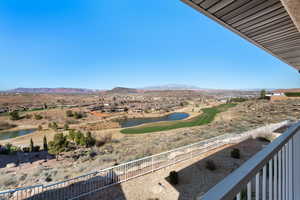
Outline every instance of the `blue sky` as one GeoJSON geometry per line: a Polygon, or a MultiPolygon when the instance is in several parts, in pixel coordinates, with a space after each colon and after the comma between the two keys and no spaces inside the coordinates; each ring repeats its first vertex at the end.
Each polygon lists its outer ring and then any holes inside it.
{"type": "Polygon", "coordinates": [[[116,86],[139,87],[168,84],[172,83],[194,85],[205,88],[291,88],[300,86],[300,76],[297,71],[249,43],[177,0],[153,0],[149,1],[133,0],[112,1],[92,0],[10,0],[0,2],[0,67],[2,75],[0,79],[0,90],[21,87],[66,87],[100,89],[108,89],[116,86]]]}

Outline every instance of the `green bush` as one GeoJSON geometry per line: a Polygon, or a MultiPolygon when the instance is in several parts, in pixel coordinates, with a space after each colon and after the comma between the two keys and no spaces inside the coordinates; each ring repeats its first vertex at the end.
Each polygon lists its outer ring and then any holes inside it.
{"type": "Polygon", "coordinates": [[[231,157],[236,159],[240,159],[240,150],[235,148],[235,150],[234,148],[231,152],[231,157]]]}
{"type": "Polygon", "coordinates": [[[7,154],[5,155],[12,153],[12,146],[13,148],[12,144],[8,143],[7,143],[3,146],[0,145],[0,154],[7,154]]]}
{"type": "Polygon", "coordinates": [[[58,154],[67,150],[68,146],[69,142],[68,144],[67,137],[65,136],[61,133],[56,133],[58,134],[55,134],[53,141],[49,142],[49,153],[54,154],[58,154]]]}
{"type": "Polygon", "coordinates": [[[84,146],[86,145],[85,140],[85,136],[84,138],[83,132],[82,134],[79,130],[78,132],[76,132],[75,138],[75,142],[77,145],[84,146]]]}
{"type": "Polygon", "coordinates": [[[178,173],[175,171],[171,171],[169,175],[169,179],[171,184],[173,185],[177,185],[179,182],[178,173]]]}
{"type": "Polygon", "coordinates": [[[288,92],[284,94],[288,97],[300,97],[300,93],[298,92],[288,92]]]}
{"type": "Polygon", "coordinates": [[[40,146],[36,145],[38,146],[34,146],[33,148],[33,152],[39,152],[40,150],[40,146]]]}
{"type": "Polygon", "coordinates": [[[82,132],[74,130],[70,130],[69,132],[68,139],[70,139],[70,140],[75,142],[76,144],[76,145],[88,147],[94,146],[96,143],[96,139],[92,137],[91,133],[89,132],[88,132],[86,137],[82,132]]]}
{"type": "Polygon", "coordinates": [[[69,130],[69,125],[66,123],[64,126],[64,130],[69,130]]]}
{"type": "Polygon", "coordinates": [[[88,132],[86,138],[85,137],[86,142],[85,140],[86,145],[85,143],[86,147],[90,147],[94,146],[96,142],[95,138],[92,137],[91,132],[88,132]]]}
{"type": "Polygon", "coordinates": [[[67,110],[66,112],[66,116],[69,117],[73,117],[74,115],[72,110],[67,110]]]}
{"type": "Polygon", "coordinates": [[[19,116],[19,112],[18,111],[14,111],[9,114],[10,115],[10,119],[16,121],[16,120],[20,120],[22,118],[19,116]]]}
{"type": "Polygon", "coordinates": [[[29,153],[30,152],[30,148],[28,147],[23,147],[22,150],[24,153],[29,153]]]}
{"type": "Polygon", "coordinates": [[[206,163],[206,168],[211,171],[213,171],[217,169],[216,165],[213,160],[207,160],[206,163]]]}
{"type": "Polygon", "coordinates": [[[48,126],[50,128],[56,131],[57,131],[59,127],[58,126],[56,122],[51,122],[53,123],[49,123],[48,126]]]}
{"type": "Polygon", "coordinates": [[[39,115],[40,114],[35,114],[34,116],[35,120],[39,120],[43,119],[43,116],[39,115]]]}
{"type": "Polygon", "coordinates": [[[32,115],[30,114],[26,114],[25,117],[27,119],[31,119],[32,117],[32,115]]]}
{"type": "Polygon", "coordinates": [[[80,119],[84,117],[84,115],[80,112],[75,112],[74,115],[75,120],[76,119],[80,119]]]}

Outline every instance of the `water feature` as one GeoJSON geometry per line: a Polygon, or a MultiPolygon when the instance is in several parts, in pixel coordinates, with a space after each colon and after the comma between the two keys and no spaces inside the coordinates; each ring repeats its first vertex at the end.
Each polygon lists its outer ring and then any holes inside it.
{"type": "Polygon", "coordinates": [[[189,117],[189,114],[185,113],[172,113],[172,114],[161,117],[149,118],[131,118],[124,120],[121,121],[120,124],[122,128],[125,128],[137,126],[142,124],[158,122],[165,121],[172,121],[181,120],[185,119],[189,117]]]}
{"type": "Polygon", "coordinates": [[[34,132],[35,131],[37,130],[35,129],[27,129],[25,130],[9,131],[0,132],[0,140],[10,139],[13,138],[29,134],[34,132]]]}

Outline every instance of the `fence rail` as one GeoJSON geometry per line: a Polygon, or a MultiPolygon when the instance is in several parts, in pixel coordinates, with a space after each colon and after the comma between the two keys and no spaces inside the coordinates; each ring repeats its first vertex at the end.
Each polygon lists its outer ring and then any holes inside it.
{"type": "Polygon", "coordinates": [[[29,200],[38,199],[49,200],[47,199],[65,200],[69,199],[76,200],[112,186],[158,170],[188,159],[194,158],[207,152],[227,144],[236,143],[243,141],[251,137],[256,137],[262,133],[270,133],[279,128],[290,123],[287,121],[283,121],[283,122],[272,124],[239,134],[232,133],[219,136],[182,147],[166,152],[132,161],[120,165],[86,174],[75,178],[48,185],[39,185],[4,191],[0,192],[0,200],[17,200],[27,199],[29,200]]]}
{"type": "Polygon", "coordinates": [[[267,200],[296,200],[300,199],[300,193],[299,189],[300,181],[300,172],[299,174],[300,160],[299,154],[300,146],[300,121],[292,127],[257,154],[246,162],[238,169],[228,176],[209,191],[202,197],[199,197],[199,200],[209,200],[213,199],[220,200],[230,200],[235,199],[239,200],[244,199],[267,200]]]}

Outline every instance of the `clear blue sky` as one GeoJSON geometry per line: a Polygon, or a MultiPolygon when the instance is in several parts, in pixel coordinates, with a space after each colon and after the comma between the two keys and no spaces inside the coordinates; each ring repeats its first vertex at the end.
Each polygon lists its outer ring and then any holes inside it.
{"type": "Polygon", "coordinates": [[[68,87],[102,89],[111,88],[115,86],[140,87],[173,83],[194,85],[205,88],[287,88],[300,86],[300,75],[297,71],[249,43],[177,0],[153,0],[149,1],[133,0],[106,1],[101,0],[11,0],[0,2],[0,65],[1,69],[0,90],[21,87],[68,87]]]}

